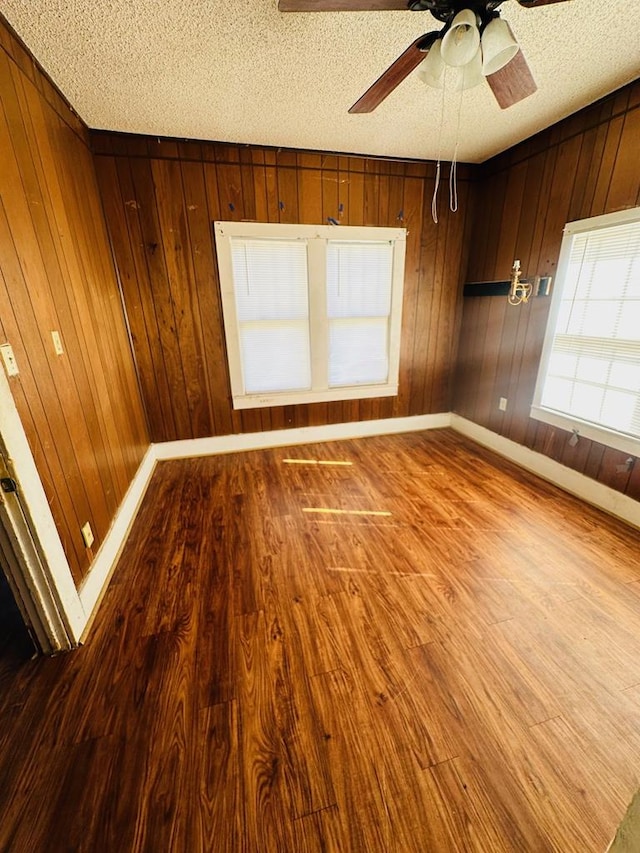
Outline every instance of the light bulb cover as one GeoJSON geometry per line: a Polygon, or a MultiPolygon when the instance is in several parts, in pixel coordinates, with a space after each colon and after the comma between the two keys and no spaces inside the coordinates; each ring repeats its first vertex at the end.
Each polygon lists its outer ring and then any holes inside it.
{"type": "Polygon", "coordinates": [[[483,32],[481,41],[482,49],[482,71],[485,76],[495,73],[508,64],[514,57],[519,50],[519,46],[507,22],[497,16],[489,22],[483,32]]]}
{"type": "Polygon", "coordinates": [[[476,52],[475,56],[466,64],[456,70],[456,77],[454,85],[454,91],[468,90],[475,87],[484,82],[484,77],[482,67],[482,52],[479,46],[476,52]]]}
{"type": "Polygon", "coordinates": [[[473,59],[480,43],[480,36],[477,24],[476,14],[471,9],[463,9],[454,17],[451,26],[442,39],[441,53],[443,61],[448,65],[455,67],[460,67],[465,65],[473,59]]]}
{"type": "Polygon", "coordinates": [[[437,39],[429,50],[424,60],[420,63],[417,74],[419,78],[427,85],[434,88],[442,89],[444,85],[444,76],[445,66],[441,54],[441,40],[437,39]]]}

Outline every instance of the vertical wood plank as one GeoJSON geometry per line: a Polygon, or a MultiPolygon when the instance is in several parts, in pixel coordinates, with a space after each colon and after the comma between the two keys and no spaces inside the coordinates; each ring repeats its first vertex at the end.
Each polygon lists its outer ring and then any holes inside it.
{"type": "MultiPolygon", "coordinates": [[[[424,210],[424,182],[417,178],[406,178],[404,190],[404,212],[407,234],[402,323],[403,334],[401,342],[398,396],[394,399],[393,416],[401,416],[407,414],[409,410],[413,364],[412,354],[415,335],[420,332],[415,325],[419,292],[421,244],[424,210]]],[[[420,364],[416,367],[420,371],[420,364]]]]}
{"type": "Polygon", "coordinates": [[[180,162],[167,160],[154,160],[152,166],[159,229],[162,236],[169,294],[173,309],[176,341],[180,356],[184,386],[184,397],[192,438],[202,437],[212,434],[213,430],[206,395],[206,373],[204,367],[202,328],[197,291],[195,285],[190,247],[191,237],[188,229],[180,162]]]}
{"type": "Polygon", "coordinates": [[[640,136],[640,109],[636,108],[625,115],[619,145],[618,152],[613,169],[606,204],[607,211],[614,211],[634,207],[640,188],[640,170],[638,166],[638,140],[640,136]]]}
{"type": "Polygon", "coordinates": [[[135,211],[139,221],[148,274],[145,284],[145,309],[154,316],[158,332],[153,344],[163,361],[175,429],[174,438],[192,436],[191,420],[185,386],[185,378],[181,352],[179,346],[178,321],[176,316],[165,258],[165,239],[171,241],[171,234],[162,232],[160,224],[153,173],[153,160],[132,157],[129,161],[135,197],[124,202],[135,211]]]}

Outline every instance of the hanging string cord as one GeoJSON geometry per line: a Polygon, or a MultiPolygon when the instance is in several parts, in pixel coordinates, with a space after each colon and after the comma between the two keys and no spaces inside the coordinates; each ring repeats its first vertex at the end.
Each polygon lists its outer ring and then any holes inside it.
{"type": "Polygon", "coordinates": [[[462,103],[464,88],[464,76],[466,72],[466,66],[463,70],[463,75],[458,106],[457,122],[455,138],[456,139],[454,153],[450,169],[449,184],[449,204],[451,212],[456,212],[458,208],[457,168],[457,162],[460,134],[462,103]]]}
{"type": "Polygon", "coordinates": [[[457,161],[458,143],[456,142],[454,153],[454,158],[451,164],[449,179],[449,204],[451,212],[456,212],[458,208],[457,177],[457,161]]]}
{"type": "Polygon", "coordinates": [[[438,141],[437,146],[437,162],[434,189],[431,210],[434,223],[438,224],[437,205],[437,196],[439,187],[441,171],[441,150],[443,130],[445,102],[446,80],[446,70],[445,72],[441,97],[438,141]]]}
{"type": "Polygon", "coordinates": [[[439,158],[436,167],[435,182],[434,187],[434,191],[432,199],[432,217],[435,224],[439,223],[438,222],[437,209],[437,195],[439,187],[440,180],[441,164],[439,158]]]}

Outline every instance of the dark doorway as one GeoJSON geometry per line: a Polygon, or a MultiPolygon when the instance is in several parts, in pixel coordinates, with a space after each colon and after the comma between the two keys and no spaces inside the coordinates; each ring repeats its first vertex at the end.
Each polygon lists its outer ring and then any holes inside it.
{"type": "Polygon", "coordinates": [[[20,612],[5,576],[2,566],[0,564],[0,689],[6,675],[22,662],[32,657],[36,650],[28,630],[25,625],[20,612]]]}

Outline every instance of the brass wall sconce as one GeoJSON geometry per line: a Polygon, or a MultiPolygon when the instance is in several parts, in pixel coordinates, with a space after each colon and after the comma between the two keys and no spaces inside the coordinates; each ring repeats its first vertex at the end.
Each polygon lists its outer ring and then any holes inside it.
{"type": "Polygon", "coordinates": [[[521,281],[522,274],[520,260],[515,259],[513,264],[510,290],[508,296],[508,302],[512,305],[518,305],[522,303],[527,303],[532,293],[532,283],[525,280],[521,281]]]}

